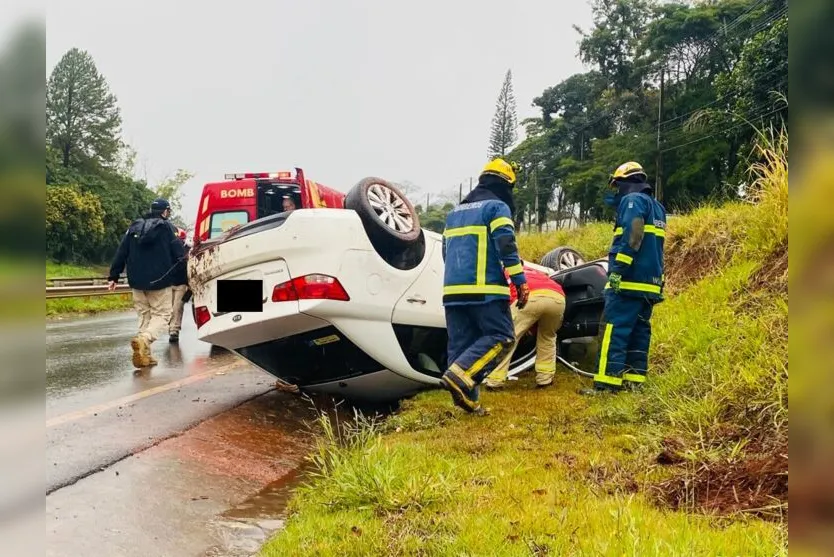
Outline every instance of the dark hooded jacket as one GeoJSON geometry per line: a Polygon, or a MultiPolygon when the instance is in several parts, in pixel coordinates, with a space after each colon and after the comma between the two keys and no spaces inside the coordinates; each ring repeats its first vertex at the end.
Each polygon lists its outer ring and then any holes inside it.
{"type": "Polygon", "coordinates": [[[174,285],[178,265],[184,258],[184,245],[176,236],[174,228],[168,221],[157,216],[150,214],[133,222],[123,238],[110,268],[109,280],[116,281],[126,266],[128,282],[131,288],[138,290],[159,290],[174,285]]]}
{"type": "Polygon", "coordinates": [[[189,248],[180,238],[177,239],[183,246],[184,257],[176,264],[176,267],[173,273],[174,275],[172,285],[177,286],[188,285],[187,270],[187,259],[189,248]]]}

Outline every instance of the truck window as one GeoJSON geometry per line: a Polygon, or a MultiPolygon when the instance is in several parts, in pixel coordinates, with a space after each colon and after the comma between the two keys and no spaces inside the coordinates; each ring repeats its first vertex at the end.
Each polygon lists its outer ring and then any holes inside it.
{"type": "Polygon", "coordinates": [[[211,217],[209,238],[216,238],[235,226],[248,223],[248,213],[245,211],[227,211],[221,212],[213,213],[211,217]]]}

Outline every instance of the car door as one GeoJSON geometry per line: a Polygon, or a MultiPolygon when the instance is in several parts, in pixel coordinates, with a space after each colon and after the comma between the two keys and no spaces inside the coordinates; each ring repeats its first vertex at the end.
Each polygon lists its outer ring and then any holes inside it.
{"type": "Polygon", "coordinates": [[[447,338],[445,316],[442,299],[444,264],[442,253],[442,239],[439,235],[426,233],[427,260],[423,266],[420,275],[405,291],[393,308],[392,323],[398,341],[408,361],[416,371],[438,378],[446,367],[446,352],[447,338]]]}

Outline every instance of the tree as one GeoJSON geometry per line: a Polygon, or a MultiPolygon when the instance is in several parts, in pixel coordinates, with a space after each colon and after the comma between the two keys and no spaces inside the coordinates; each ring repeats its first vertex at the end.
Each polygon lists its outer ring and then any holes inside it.
{"type": "Polygon", "coordinates": [[[105,228],[102,218],[103,210],[98,197],[73,185],[47,187],[46,193],[46,243],[48,255],[54,260],[60,262],[82,261],[88,246],[97,244],[104,238],[105,228]]]}
{"type": "Polygon", "coordinates": [[[47,83],[46,112],[47,121],[46,134],[47,142],[60,153],[63,167],[101,166],[108,167],[114,163],[121,146],[120,132],[121,118],[115,95],[111,93],[105,79],[99,72],[90,54],[73,47],[61,59],[53,70],[47,83]]]}
{"type": "Polygon", "coordinates": [[[488,153],[489,158],[504,157],[510,150],[517,140],[517,120],[516,103],[513,91],[511,70],[507,70],[496,104],[496,108],[492,123],[488,153]]]}
{"type": "Polygon", "coordinates": [[[173,176],[167,176],[160,181],[153,189],[154,193],[159,197],[166,199],[171,204],[171,221],[181,228],[186,228],[184,219],[181,213],[182,207],[182,188],[190,179],[194,177],[194,174],[184,169],[178,169],[173,176]]]}

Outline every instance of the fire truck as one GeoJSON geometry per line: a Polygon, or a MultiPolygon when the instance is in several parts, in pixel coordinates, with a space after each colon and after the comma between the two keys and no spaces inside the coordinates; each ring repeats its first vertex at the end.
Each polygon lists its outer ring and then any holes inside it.
{"type": "Polygon", "coordinates": [[[224,181],[205,184],[198,208],[193,244],[195,248],[208,240],[220,237],[231,229],[261,218],[286,211],[284,204],[286,200],[290,200],[295,208],[343,208],[345,194],[306,178],[301,167],[290,171],[268,172],[255,172],[226,174],[224,181]]]}

